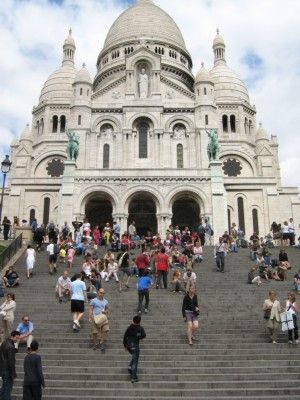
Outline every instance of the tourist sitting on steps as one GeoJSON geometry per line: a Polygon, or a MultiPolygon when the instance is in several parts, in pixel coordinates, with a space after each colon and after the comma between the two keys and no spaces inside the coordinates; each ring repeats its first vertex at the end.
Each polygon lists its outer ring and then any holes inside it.
{"type": "Polygon", "coordinates": [[[70,299],[71,289],[71,283],[72,283],[68,275],[68,271],[64,271],[62,276],[59,277],[56,286],[56,294],[58,297],[59,303],[62,303],[63,300],[67,300],[66,301],[70,299]]]}
{"type": "Polygon", "coordinates": [[[18,343],[26,343],[27,347],[27,351],[30,351],[30,346],[34,337],[33,336],[33,332],[34,328],[33,324],[28,315],[23,315],[21,324],[19,323],[16,330],[20,333],[20,339],[18,343]]]}
{"type": "Polygon", "coordinates": [[[299,270],[294,276],[294,289],[299,295],[300,293],[300,268],[299,270]]]}
{"type": "Polygon", "coordinates": [[[114,260],[110,260],[107,266],[107,275],[105,281],[108,282],[113,277],[114,277],[116,282],[119,282],[118,273],[118,265],[114,260]]]}
{"type": "Polygon", "coordinates": [[[252,267],[249,272],[248,275],[248,284],[256,284],[258,287],[261,286],[262,282],[260,276],[258,275],[256,275],[257,267],[252,267]]]}
{"type": "Polygon", "coordinates": [[[3,279],[6,287],[14,287],[19,285],[19,277],[17,272],[15,271],[14,266],[9,266],[9,267],[4,276],[3,279]]]}

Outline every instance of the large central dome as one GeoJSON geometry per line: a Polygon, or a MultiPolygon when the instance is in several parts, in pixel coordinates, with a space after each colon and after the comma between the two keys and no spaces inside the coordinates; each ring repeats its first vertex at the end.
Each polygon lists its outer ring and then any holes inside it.
{"type": "Polygon", "coordinates": [[[172,18],[167,13],[157,6],[150,0],[137,0],[136,4],[125,11],[118,17],[111,27],[107,35],[104,45],[104,50],[105,50],[121,43],[134,40],[138,40],[142,38],[165,42],[185,50],[186,51],[185,43],[182,35],[178,27],[172,18]]]}

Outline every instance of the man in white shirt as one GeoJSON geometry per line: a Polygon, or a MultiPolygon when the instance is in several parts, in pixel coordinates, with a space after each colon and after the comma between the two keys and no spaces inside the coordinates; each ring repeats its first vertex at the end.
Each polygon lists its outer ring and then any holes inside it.
{"type": "Polygon", "coordinates": [[[288,226],[290,237],[290,245],[293,246],[295,245],[295,227],[294,225],[293,218],[290,218],[289,221],[288,226]]]}
{"type": "Polygon", "coordinates": [[[49,274],[52,275],[54,269],[54,272],[56,272],[56,268],[57,254],[55,250],[56,250],[57,245],[54,244],[52,240],[51,240],[46,249],[47,252],[49,256],[48,264],[49,274]]]}
{"type": "Polygon", "coordinates": [[[82,274],[78,273],[74,275],[76,279],[75,281],[71,283],[71,311],[73,318],[73,329],[76,333],[81,328],[79,320],[83,317],[84,313],[84,303],[87,302],[86,286],[85,284],[81,279],[81,275],[82,274]]]}
{"type": "Polygon", "coordinates": [[[62,276],[59,277],[57,282],[56,289],[56,293],[58,297],[59,301],[59,303],[62,303],[63,299],[63,298],[68,299],[70,298],[71,286],[72,283],[69,277],[68,276],[68,271],[64,271],[62,276]]]}

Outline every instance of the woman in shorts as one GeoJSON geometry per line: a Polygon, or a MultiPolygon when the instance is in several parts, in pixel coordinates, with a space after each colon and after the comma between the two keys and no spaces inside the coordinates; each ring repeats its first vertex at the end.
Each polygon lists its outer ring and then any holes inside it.
{"type": "Polygon", "coordinates": [[[196,292],[195,286],[190,285],[188,292],[185,296],[183,300],[182,309],[182,313],[184,320],[187,324],[187,336],[189,345],[192,346],[195,339],[194,334],[198,329],[198,322],[199,308],[197,296],[195,292],[196,292]]]}

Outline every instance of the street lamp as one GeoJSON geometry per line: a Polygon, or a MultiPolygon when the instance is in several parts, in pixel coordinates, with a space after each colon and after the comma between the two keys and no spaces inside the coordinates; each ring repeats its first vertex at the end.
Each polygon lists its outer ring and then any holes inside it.
{"type": "Polygon", "coordinates": [[[9,155],[6,155],[4,160],[2,161],[1,166],[1,171],[3,175],[3,180],[1,196],[0,211],[0,225],[1,223],[2,217],[3,201],[5,184],[6,180],[6,176],[9,172],[11,168],[12,163],[9,159],[9,155]]]}

